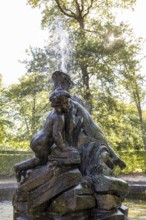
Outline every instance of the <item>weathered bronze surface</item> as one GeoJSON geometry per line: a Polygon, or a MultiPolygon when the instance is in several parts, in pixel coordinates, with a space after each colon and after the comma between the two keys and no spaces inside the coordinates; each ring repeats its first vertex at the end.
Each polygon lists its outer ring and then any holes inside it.
{"type": "Polygon", "coordinates": [[[70,96],[70,88],[73,84],[69,76],[62,72],[57,71],[51,75],[54,82],[54,90],[50,97],[50,101],[53,109],[49,114],[43,127],[31,140],[30,146],[35,155],[34,158],[15,165],[16,176],[19,186],[13,198],[14,214],[14,220],[75,220],[126,220],[128,212],[126,207],[121,204],[128,192],[128,184],[121,179],[116,177],[114,173],[114,166],[118,165],[122,169],[127,165],[120,159],[109,145],[103,132],[99,126],[95,124],[91,116],[85,107],[81,99],[76,96],[70,96]]]}

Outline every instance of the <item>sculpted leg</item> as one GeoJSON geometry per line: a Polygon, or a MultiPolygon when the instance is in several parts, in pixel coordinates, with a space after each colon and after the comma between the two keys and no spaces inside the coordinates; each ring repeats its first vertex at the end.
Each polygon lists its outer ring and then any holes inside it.
{"type": "Polygon", "coordinates": [[[16,176],[18,182],[20,182],[21,178],[21,174],[22,176],[25,172],[26,173],[27,170],[32,169],[37,166],[40,165],[40,160],[37,158],[35,157],[30,159],[17,164],[15,164],[14,168],[16,176]]]}

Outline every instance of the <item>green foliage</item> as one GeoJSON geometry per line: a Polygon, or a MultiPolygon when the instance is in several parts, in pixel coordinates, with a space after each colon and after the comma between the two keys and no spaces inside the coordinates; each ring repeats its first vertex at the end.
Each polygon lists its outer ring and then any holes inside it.
{"type": "Polygon", "coordinates": [[[6,137],[5,142],[1,142],[2,145],[7,145],[20,149],[21,147],[24,149],[28,148],[30,139],[42,126],[45,118],[49,111],[50,107],[48,103],[49,93],[49,87],[48,78],[42,74],[36,73],[31,73],[26,75],[21,78],[19,83],[12,85],[7,89],[6,93],[7,101],[7,105],[8,117],[12,125],[6,129],[6,137]]]}
{"type": "Polygon", "coordinates": [[[14,135],[10,134],[13,133],[13,126],[11,132],[10,130],[8,134],[7,132],[5,136],[6,140],[7,141],[2,141],[2,143],[0,143],[0,149],[3,150],[8,150],[6,151],[15,150],[13,151],[18,150],[30,150],[30,140],[24,140],[19,136],[22,134],[17,134],[17,133],[14,135]]]}
{"type": "Polygon", "coordinates": [[[146,151],[132,151],[128,150],[130,151],[125,151],[121,152],[120,150],[119,154],[120,158],[122,158],[125,163],[126,161],[126,167],[124,170],[120,170],[117,166],[116,170],[117,175],[118,174],[122,173],[124,174],[135,173],[142,172],[146,172],[146,151]]]}
{"type": "Polygon", "coordinates": [[[4,143],[6,141],[7,129],[8,127],[12,126],[12,124],[10,120],[8,118],[8,113],[9,115],[8,111],[7,106],[8,108],[7,103],[6,91],[5,88],[3,86],[2,81],[2,77],[0,73],[0,144],[4,143]]]}
{"type": "Polygon", "coordinates": [[[32,157],[32,153],[26,153],[28,154],[22,152],[18,152],[18,153],[14,151],[15,152],[8,153],[10,152],[0,152],[0,175],[3,176],[10,176],[14,175],[14,166],[15,164],[23,161],[28,159],[32,157]]]}
{"type": "Polygon", "coordinates": [[[92,113],[94,121],[102,128],[106,135],[109,143],[116,151],[123,150],[133,149],[134,150],[141,150],[143,147],[142,138],[139,120],[138,114],[136,108],[133,104],[126,104],[123,100],[119,100],[118,93],[114,94],[106,91],[108,90],[102,91],[99,86],[98,91],[97,89],[92,91],[93,110],[92,113]]]}

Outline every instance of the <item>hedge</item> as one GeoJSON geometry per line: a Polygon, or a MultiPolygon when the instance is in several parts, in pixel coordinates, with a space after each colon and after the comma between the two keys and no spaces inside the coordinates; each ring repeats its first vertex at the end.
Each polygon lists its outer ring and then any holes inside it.
{"type": "MultiPolygon", "coordinates": [[[[125,174],[141,172],[146,172],[146,151],[135,151],[129,152],[123,151],[125,152],[118,152],[118,154],[120,157],[120,158],[124,160],[127,166],[124,170],[121,170],[118,168],[115,169],[116,174],[122,173],[125,174]]],[[[33,153],[32,152],[16,151],[0,151],[0,176],[10,176],[14,175],[14,164],[21,162],[30,158],[33,157],[33,153]]]]}
{"type": "Polygon", "coordinates": [[[136,151],[126,152],[127,151],[122,152],[118,152],[119,157],[126,163],[126,168],[122,170],[118,169],[117,170],[118,173],[128,174],[131,173],[146,172],[146,151],[144,150],[140,151],[136,151]]]}
{"type": "Polygon", "coordinates": [[[13,151],[0,151],[0,176],[13,176],[14,174],[14,166],[15,164],[31,158],[32,156],[33,158],[33,153],[29,152],[17,151],[19,152],[13,151]]]}

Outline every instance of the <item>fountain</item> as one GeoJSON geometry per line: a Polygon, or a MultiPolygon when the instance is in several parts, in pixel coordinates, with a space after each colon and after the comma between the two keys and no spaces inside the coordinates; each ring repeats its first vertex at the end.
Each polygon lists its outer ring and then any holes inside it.
{"type": "Polygon", "coordinates": [[[84,106],[82,100],[77,96],[71,96],[69,90],[72,83],[70,76],[58,70],[51,75],[54,82],[54,90],[49,98],[53,109],[48,116],[43,127],[32,139],[30,145],[35,154],[35,157],[15,165],[16,176],[19,186],[13,198],[14,216],[14,220],[72,220],[76,219],[85,220],[127,220],[128,208],[122,203],[128,192],[128,186],[127,182],[115,176],[114,171],[114,166],[118,165],[121,169],[125,168],[125,164],[116,154],[112,148],[108,144],[105,136],[100,127],[93,121],[91,116],[84,106]]]}

